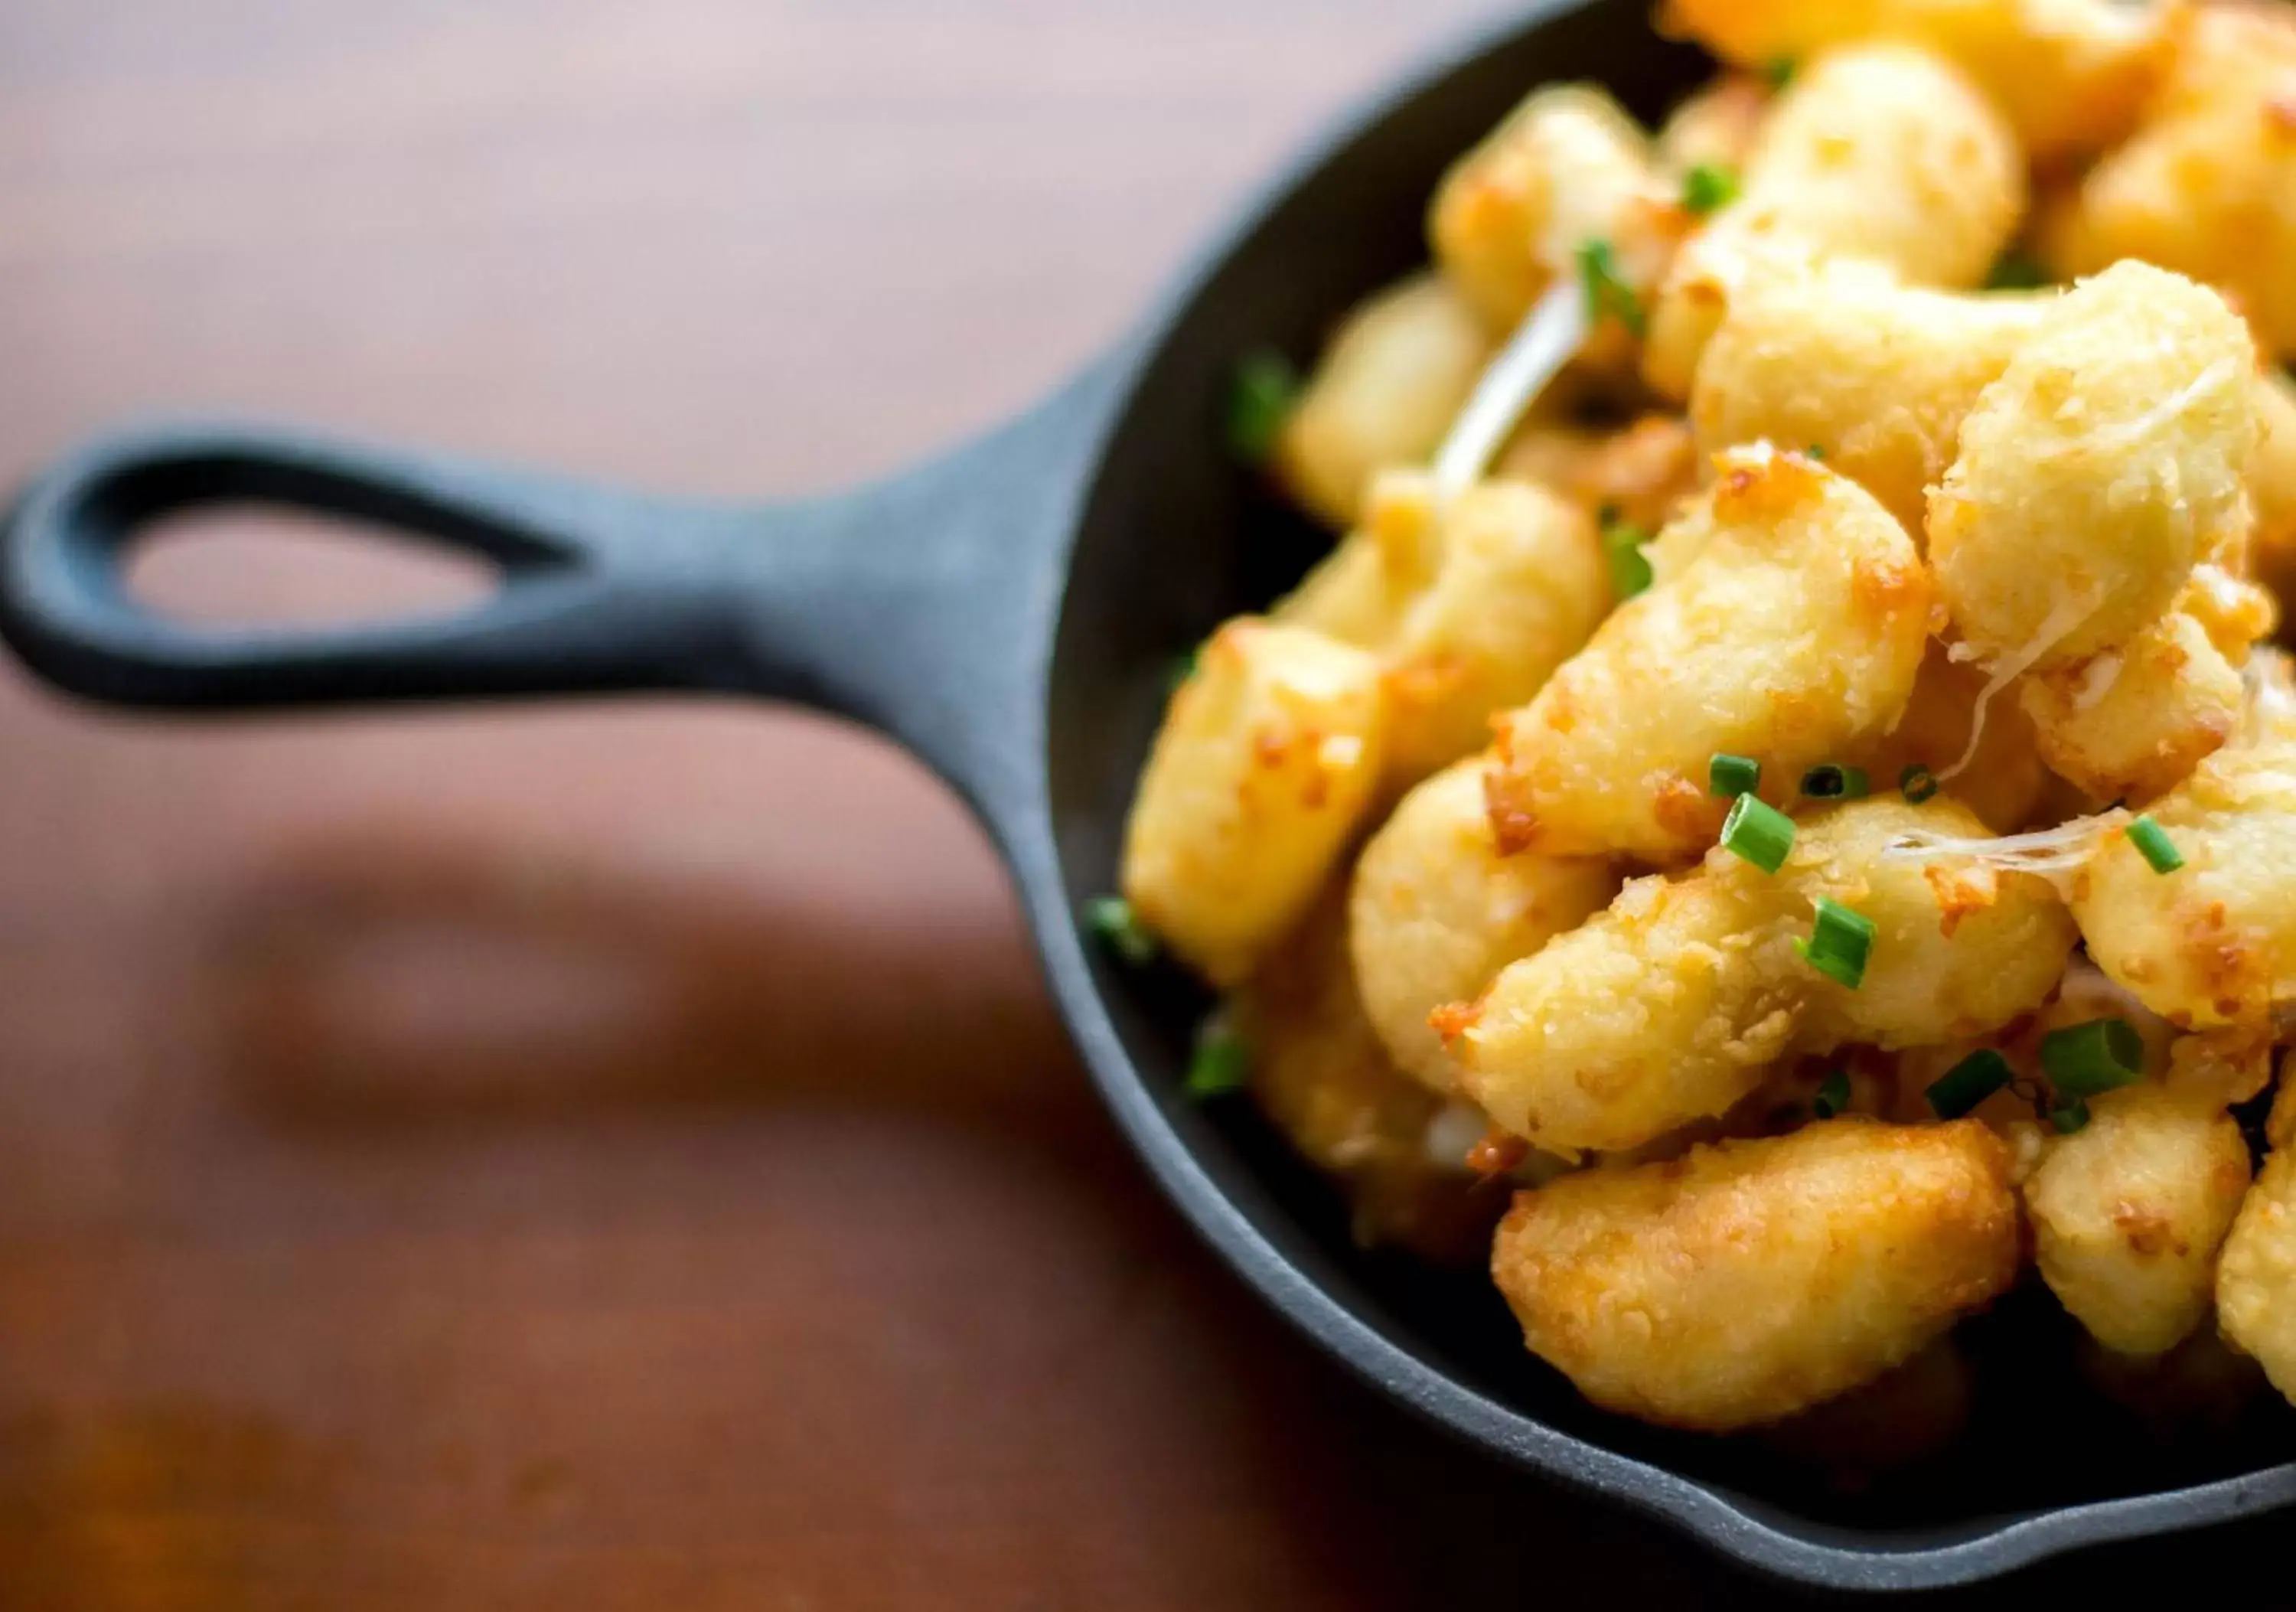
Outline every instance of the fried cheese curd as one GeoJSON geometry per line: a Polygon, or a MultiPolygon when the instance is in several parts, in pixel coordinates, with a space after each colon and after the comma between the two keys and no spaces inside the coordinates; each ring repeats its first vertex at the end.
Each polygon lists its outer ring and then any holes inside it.
{"type": "Polygon", "coordinates": [[[1620,880],[1606,859],[1500,855],[1485,809],[1480,761],[1469,757],[1428,779],[1407,794],[1365,846],[1356,868],[1349,904],[1349,949],[1367,1017],[1395,1065],[1434,1091],[1448,1095],[1456,1087],[1456,1071],[1430,1019],[1438,1009],[1479,994],[1505,965],[1531,953],[1610,903],[1620,880]]]}
{"type": "Polygon", "coordinates": [[[1612,430],[1541,418],[1526,422],[1500,454],[1495,473],[1500,477],[1531,481],[1550,488],[1600,518],[1620,520],[1646,532],[1660,530],[1699,485],[1702,459],[1692,432],[1681,416],[1652,411],[1612,430]]]}
{"type": "Polygon", "coordinates": [[[1493,1246],[1492,1275],[1523,1328],[1527,1345],[1599,1406],[1664,1425],[1719,1433],[1774,1422],[1882,1377],[2008,1287],[2019,1269],[2019,1227],[2005,1147],[1980,1123],[1904,1128],[1842,1118],[1813,1124],[1787,1137],[1701,1146],[1679,1161],[1569,1175],[1516,1197],[1493,1246]]]}
{"type": "Polygon", "coordinates": [[[1473,308],[1441,276],[1423,272],[1370,298],[1347,317],[1332,337],[1277,436],[1270,469],[1293,499],[1332,528],[1343,530],[1357,523],[1371,480],[1379,470],[1424,463],[1431,457],[1488,361],[1493,344],[1473,308]]]}
{"type": "Polygon", "coordinates": [[[2267,1156],[2242,1202],[2222,1248],[2217,1270],[2215,1295],[2219,1330],[2226,1342],[2258,1362],[2276,1390],[2296,1402],[2296,1150],[2289,1145],[2296,1136],[2296,1084],[2284,1079],[2267,1122],[2267,1156]]]}
{"type": "Polygon", "coordinates": [[[1654,862],[1680,861],[1710,844],[1729,803],[1707,791],[1707,763],[1718,751],[1759,760],[1773,799],[1808,769],[1886,733],[1904,711],[1923,657],[1932,599],[1928,578],[1905,530],[1855,483],[1802,456],[1752,448],[1722,455],[1716,484],[1667,527],[1649,551],[1657,585],[1618,608],[1527,704],[1497,719],[1486,786],[1500,849],[1565,856],[1624,853],[1654,862]]]}
{"type": "Polygon", "coordinates": [[[1434,261],[1496,337],[1511,333],[1558,276],[1576,274],[1578,254],[1588,242],[1603,242],[1622,282],[1642,292],[1656,283],[1685,226],[1675,184],[1660,173],[1649,136],[1603,91],[1583,84],[1538,89],[1443,177],[1430,208],[1426,228],[1434,261]]]}
{"type": "Polygon", "coordinates": [[[1419,473],[1390,472],[1376,481],[1363,527],[1349,535],[1272,614],[1279,623],[1310,628],[1377,655],[1382,682],[1383,753],[1388,778],[1398,792],[1484,744],[1493,712],[1527,700],[1586,642],[1611,604],[1611,586],[1591,514],[1580,506],[1530,481],[1491,480],[1470,487],[1443,506],[1430,478],[1419,473]]]}
{"type": "Polygon", "coordinates": [[[1728,62],[1750,68],[1798,60],[1850,41],[1892,38],[1930,48],[1960,67],[2000,107],[2036,164],[2048,164],[2109,145],[2133,128],[2146,101],[2169,69],[2181,32],[2183,6],[2177,4],[2129,4],[2121,0],[1666,0],[1660,12],[1660,28],[1703,45],[1728,62]]]}
{"type": "Polygon", "coordinates": [[[1336,880],[1231,999],[1230,1020],[1250,1055],[1250,1092],[1268,1120],[1303,1157],[1337,1180],[1349,1204],[1357,1240],[1367,1245],[1397,1245],[1446,1262],[1480,1258],[1506,1195],[1467,1172],[1462,1148],[1443,1154],[1445,1102],[1395,1068],[1367,1019],[1349,964],[1343,880],[1336,880]]]}
{"type": "Polygon", "coordinates": [[[1120,873],[1122,893],[1140,919],[1180,958],[1217,985],[1235,984],[1303,914],[1354,834],[1381,778],[1382,700],[1379,663],[1372,655],[1311,630],[1244,617],[1226,625],[1205,645],[1195,669],[1175,693],[1141,778],[1127,827],[1120,873]]]}
{"type": "Polygon", "coordinates": [[[1857,1044],[1905,1048],[1986,1032],[2040,1005],[2058,982],[2076,935],[2060,897],[2046,880],[1976,864],[1943,872],[1884,854],[1908,830],[1984,839],[1984,827],[1965,807],[1940,796],[1920,805],[1882,797],[1822,810],[1804,819],[1787,859],[1775,876],[1719,847],[1687,875],[1636,878],[1602,913],[1502,970],[1481,997],[1443,1016],[1460,1087],[1503,1130],[1554,1153],[1630,1148],[1702,1117],[1719,1115],[1754,1090],[1780,1060],[1857,1044]],[[1862,982],[1855,990],[1817,971],[1801,953],[1819,897],[1854,907],[1876,930],[1862,982]]]}
{"type": "Polygon", "coordinates": [[[1807,62],[1776,99],[1748,155],[1738,198],[1714,213],[1676,252],[1655,297],[1644,357],[1643,376],[1663,398],[1685,399],[1706,343],[1741,291],[1800,262],[1839,258],[1871,260],[1908,283],[1951,288],[1978,285],[2014,230],[2026,204],[2025,166],[2015,140],[1997,112],[1958,70],[1931,53],[1898,45],[1880,44],[1830,50],[1807,62]]]}
{"type": "Polygon", "coordinates": [[[2147,809],[2183,862],[2175,871],[2157,873],[2134,843],[2118,832],[2102,834],[2070,882],[2071,905],[2093,960],[2151,1010],[2183,1028],[2270,1030],[2276,1011],[2296,1001],[2296,738],[2269,736],[2258,743],[2229,745],[2202,761],[2190,776],[2147,809]]]}
{"type": "Polygon", "coordinates": [[[2132,136],[2103,157],[2039,228],[2045,259],[2063,276],[2095,271],[2120,259],[2143,259],[2225,289],[2253,324],[2263,344],[2276,358],[2296,357],[2296,13],[2280,4],[2217,4],[2200,7],[2191,18],[2168,76],[2132,136]]]}

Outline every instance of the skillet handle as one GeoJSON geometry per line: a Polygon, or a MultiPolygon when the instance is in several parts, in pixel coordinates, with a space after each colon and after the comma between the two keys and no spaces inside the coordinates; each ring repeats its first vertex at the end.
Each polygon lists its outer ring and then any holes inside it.
{"type": "Polygon", "coordinates": [[[0,630],[40,674],[71,694],[120,705],[234,710],[709,686],[726,635],[726,613],[704,590],[679,584],[678,567],[636,563],[648,541],[669,554],[693,546],[717,515],[492,468],[249,426],[184,426],[134,432],[86,444],[29,486],[11,514],[0,558],[0,630]],[[500,567],[502,586],[474,607],[448,615],[326,629],[214,629],[177,623],[139,604],[123,587],[123,565],[140,531],[169,514],[216,504],[263,504],[362,520],[488,558],[500,567]]]}
{"type": "Polygon", "coordinates": [[[686,504],[440,456],[344,444],[290,431],[206,424],[152,428],[97,440],[68,455],[28,486],[0,530],[0,635],[45,679],[69,693],[117,705],[214,711],[633,691],[698,690],[788,699],[857,718],[903,739],[996,819],[998,795],[1034,787],[1046,660],[1078,510],[1128,363],[1118,353],[1015,422],[919,468],[842,496],[748,511],[686,504]],[[172,512],[245,501],[359,519],[484,556],[501,569],[502,585],[473,608],[452,614],[342,628],[208,629],[172,621],[136,604],[122,584],[123,563],[139,532],[172,512]]]}

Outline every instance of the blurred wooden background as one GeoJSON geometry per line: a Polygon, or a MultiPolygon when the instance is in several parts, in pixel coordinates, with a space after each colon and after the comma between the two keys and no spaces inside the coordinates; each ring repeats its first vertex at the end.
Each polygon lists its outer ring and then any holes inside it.
{"type": "MultiPolygon", "coordinates": [[[[1012,898],[981,836],[932,781],[874,740],[785,712],[659,704],[179,728],[64,709],[10,672],[0,695],[0,1609],[51,1612],[227,1608],[1266,1608],[1538,1605],[1592,1594],[1702,1605],[1746,1586],[1638,1521],[1496,1470],[1389,1411],[1263,1314],[1162,1206],[1095,1106],[1039,986],[1012,898]]],[[[728,496],[817,489],[879,473],[1024,403],[1116,336],[1272,161],[1490,0],[8,0],[0,6],[0,472],[12,481],[77,435],[138,410],[219,407],[728,496]]],[[[144,585],[189,612],[322,615],[454,596],[475,585],[456,569],[214,521],[151,554],[144,585]]]]}

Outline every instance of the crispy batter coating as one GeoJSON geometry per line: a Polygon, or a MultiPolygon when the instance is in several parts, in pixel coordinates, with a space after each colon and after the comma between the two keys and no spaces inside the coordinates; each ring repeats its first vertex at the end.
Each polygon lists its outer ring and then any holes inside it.
{"type": "Polygon", "coordinates": [[[1495,473],[1499,477],[1532,481],[1551,488],[1595,514],[1608,514],[1652,533],[1670,520],[1678,504],[1697,488],[1702,460],[1689,426],[1679,416],[1652,412],[1615,431],[1591,429],[1559,421],[1533,418],[1518,432],[1500,455],[1495,473]]]}
{"type": "Polygon", "coordinates": [[[2055,298],[2051,294],[1956,294],[1906,285],[1868,263],[1837,262],[1806,272],[1757,278],[1734,297],[1698,370],[1688,408],[1700,446],[1710,452],[1755,440],[1823,449],[1828,465],[1863,485],[1918,539],[1926,517],[1926,490],[1951,465],[1961,424],[1984,388],[1998,377],[2055,298]]]}
{"type": "Polygon", "coordinates": [[[2245,329],[2215,293],[2178,276],[2127,261],[2079,284],[2057,300],[1961,424],[1958,456],[1930,500],[1927,539],[1939,593],[1964,644],[1986,664],[2059,667],[2123,644],[2165,614],[2199,561],[2243,540],[2247,515],[2243,480],[2257,438],[2253,349],[2245,329]]]}
{"type": "Polygon", "coordinates": [[[1772,98],[1764,79],[1751,72],[1725,73],[1679,102],[1660,127],[1655,138],[1656,162],[1662,171],[1678,177],[1697,167],[1718,168],[1736,174],[1751,153],[1772,98]]]}
{"type": "Polygon", "coordinates": [[[1644,362],[1644,376],[1662,397],[1687,397],[1701,354],[1740,287],[1761,278],[1768,255],[1783,245],[1787,258],[1861,258],[1880,264],[1909,283],[1952,288],[1979,284],[2017,225],[2026,202],[2024,166],[2014,137],[1994,108],[1959,70],[1927,53],[1890,43],[1830,49],[1809,61],[1776,100],[1747,159],[1741,193],[1677,251],[1659,290],[1644,362]]]}
{"type": "Polygon", "coordinates": [[[1371,1022],[1396,1065],[1435,1091],[1448,1093],[1456,1086],[1456,1072],[1429,1018],[1437,1008],[1478,995],[1506,964],[1532,952],[1609,903],[1619,882],[1604,860],[1499,855],[1484,807],[1480,762],[1470,757],[1428,779],[1408,794],[1364,849],[1349,898],[1349,947],[1358,985],[1371,1022]]]}
{"type": "Polygon", "coordinates": [[[2071,903],[2093,960],[2154,1012],[2183,1028],[2267,1025],[2276,1007],[2296,999],[2296,741],[2270,738],[2221,749],[2149,809],[2185,864],[2175,873],[2157,874],[2121,833],[2104,833],[2071,883],[2071,903]]]}
{"type": "Polygon", "coordinates": [[[1242,617],[1225,625],[1205,646],[1195,670],[1176,692],[1143,774],[1127,828],[1120,884],[1139,917],[1179,957],[1215,983],[1234,983],[1298,920],[1330,873],[1373,796],[1382,769],[1382,703],[1378,663],[1372,656],[1310,630],[1242,617]]]}
{"type": "MultiPolygon", "coordinates": [[[[1976,703],[1986,679],[1976,668],[1952,661],[1945,646],[1933,640],[1928,647],[1905,712],[1895,728],[1853,760],[1867,770],[1873,789],[1894,788],[1907,768],[1918,764],[1939,773],[1964,751],[1976,720],[1976,703]]],[[[2033,726],[2017,705],[2005,701],[1991,706],[1970,766],[1941,786],[1948,794],[1966,805],[1994,833],[2010,833],[2031,820],[2047,785],[2047,776],[2037,749],[2033,726]]]]}
{"type": "Polygon", "coordinates": [[[1392,640],[1410,603],[1432,582],[1441,557],[1441,521],[1431,479],[1416,472],[1390,470],[1374,476],[1366,493],[1360,521],[1290,594],[1270,609],[1270,619],[1283,625],[1309,629],[1357,648],[1380,651],[1392,640]]]}
{"type": "Polygon", "coordinates": [[[2288,1147],[2291,1132],[2296,1130],[2296,1084],[2284,1083],[2274,1103],[2267,1131],[2274,1146],[2243,1202],[2220,1253],[2215,1293],[2220,1332],[2227,1343],[2256,1361],[2281,1394],[2296,1402],[2296,1151],[2288,1147]]]}
{"type": "Polygon", "coordinates": [[[1444,1102],[1394,1069],[1365,1017],[1348,963],[1341,881],[1335,881],[1298,928],[1283,939],[1229,1002],[1234,1027],[1250,1051],[1251,1094],[1272,1123],[1310,1163],[1336,1178],[1351,1204],[1357,1238],[1367,1244],[1398,1244],[1446,1261],[1480,1257],[1505,1195],[1476,1181],[1457,1157],[1441,1158],[1429,1143],[1444,1102]]]}
{"type": "Polygon", "coordinates": [[[2155,1355],[2172,1348],[2202,1324],[2213,1300],[2216,1257],[2250,1184],[2250,1155],[2237,1124],[2212,1093],[2144,1082],[2090,1099],[2090,1123],[2071,1135],[2050,1139],[2022,1191],[2041,1275],[2066,1308],[2106,1347],[2128,1354],[2155,1355]]]}
{"type": "Polygon", "coordinates": [[[2050,769],[2098,801],[2147,802],[2174,785],[2238,731],[2246,704],[2240,670],[2216,646],[2197,618],[2179,609],[2144,628],[2120,647],[2060,669],[2033,674],[2021,685],[2020,704],[2034,728],[2039,754],[2050,769]]]}
{"type": "Polygon", "coordinates": [[[1788,1137],[1698,1147],[1681,1162],[1568,1176],[1516,1197],[1493,1246],[1493,1275],[1523,1328],[1527,1345],[1601,1406],[1670,1426],[1718,1432],[1771,1423],[1879,1378],[2010,1286],[2018,1267],[2018,1221],[2005,1148],[1981,1124],[1899,1128],[1844,1118],[1814,1124],[1788,1137]]]}
{"type": "Polygon", "coordinates": [[[2178,31],[2178,4],[2118,4],[2110,0],[1664,0],[1660,27],[1705,45],[1726,60],[1748,68],[1795,59],[1857,38],[1896,38],[1927,46],[1956,62],[1997,101],[2037,163],[2102,148],[2122,137],[2134,125],[2145,99],[2169,66],[2178,31]]]}
{"type": "Polygon", "coordinates": [[[1782,799],[1811,764],[1841,756],[1887,730],[1905,709],[1923,654],[1931,599],[1928,578],[1904,530],[1854,483],[1801,456],[1747,448],[1722,456],[1718,481],[1660,536],[1650,555],[1660,583],[1617,610],[1528,704],[1499,718],[1487,789],[1501,848],[1570,856],[1625,852],[1654,861],[1678,860],[1710,843],[1728,804],[1707,793],[1707,762],[1718,751],[1759,759],[1769,798],[1782,799]]]}
{"type": "Polygon", "coordinates": [[[1386,751],[1390,781],[1406,785],[1484,746],[1493,713],[1530,699],[1561,664],[1582,647],[1611,605],[1611,584],[1593,519],[1584,509],[1542,488],[1523,481],[1491,481],[1459,493],[1439,516],[1439,562],[1430,586],[1406,604],[1382,658],[1388,707],[1386,751]]]}
{"type": "Polygon", "coordinates": [[[1685,223],[1672,187],[1656,170],[1648,136],[1602,89],[1586,85],[1564,85],[1536,90],[1481,143],[1454,165],[1439,186],[1429,212],[1428,232],[1434,259],[1495,335],[1511,332],[1558,274],[1574,272],[1575,253],[1591,238],[1609,242],[1623,276],[1638,288],[1654,283],[1685,223]]]}
{"type": "Polygon", "coordinates": [[[2273,366],[2265,371],[2259,387],[2259,441],[2251,465],[2248,484],[2255,519],[2250,555],[2253,574],[2273,592],[2284,612],[2296,603],[2296,383],[2284,370],[2273,366]]]}
{"type": "Polygon", "coordinates": [[[1358,521],[1365,491],[1374,473],[1391,466],[1419,465],[1431,458],[1478,380],[1491,350],[1490,339],[1472,309],[1440,276],[1423,272],[1374,296],[1350,313],[1336,331],[1278,438],[1271,467],[1280,482],[1299,503],[1335,530],[1347,530],[1358,521]]]}
{"type": "Polygon", "coordinates": [[[1898,1048],[1988,1032],[2040,1005],[2058,981],[2076,936],[2055,892],[2041,879],[1975,866],[1940,871],[1882,853],[1907,829],[1982,836],[1982,827],[1965,808],[1941,797],[1918,806],[1884,796],[1815,814],[1803,821],[1786,864],[1774,876],[1718,847],[1689,876],[1634,880],[1603,912],[1503,970],[1480,1000],[1445,1017],[1462,1087],[1502,1128],[1552,1152],[1632,1147],[1697,1118],[1720,1114],[1758,1087],[1772,1065],[1791,1052],[1820,1054],[1853,1042],[1898,1048]],[[1797,953],[1820,895],[1855,908],[1877,929],[1862,984],[1853,991],[1813,970],[1797,953]]]}
{"type": "Polygon", "coordinates": [[[2040,235],[2046,258],[2062,275],[2089,274],[2121,259],[2139,258],[2226,289],[2254,325],[2265,346],[2282,358],[2296,352],[2296,16],[2285,4],[2217,4],[2199,8],[2166,82],[2145,110],[2144,127],[2090,170],[2067,205],[2044,221],[2040,235]]]}

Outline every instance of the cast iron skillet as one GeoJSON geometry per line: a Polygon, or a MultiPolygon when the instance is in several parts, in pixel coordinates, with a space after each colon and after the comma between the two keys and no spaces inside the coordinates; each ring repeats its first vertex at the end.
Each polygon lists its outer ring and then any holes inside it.
{"type": "Polygon", "coordinates": [[[1523,21],[1426,73],[1299,168],[1210,258],[1145,331],[1018,422],[915,472],[839,498],[764,508],[707,508],[447,459],[358,448],[283,432],[191,424],[134,432],[84,446],[33,482],[12,510],[0,557],[0,631],[35,670],[70,693],[115,704],[209,711],[679,689],[791,700],[856,717],[903,740],[967,796],[1013,867],[1061,1008],[1109,1105],[1170,1197],[1247,1281],[1316,1343],[1397,1399],[1503,1459],[1636,1504],[1748,1564],[1811,1583],[1880,1589],[1975,1580],[2069,1548],[2225,1520],[2296,1496],[2288,1419],[2276,1406],[2227,1437],[2165,1443],[2069,1387],[2063,1322],[2029,1294],[1965,1330],[1985,1371],[1968,1439],[1912,1476],[1849,1493],[1758,1442],[1689,1439],[1603,1416],[1530,1358],[1488,1283],[1355,1250],[1333,1197],[1239,1106],[1188,1104],[1177,1084],[1201,996],[1173,974],[1113,967],[1078,932],[1080,904],[1112,885],[1123,815],[1177,654],[1227,613],[1264,602],[1322,546],[1221,452],[1218,408],[1236,355],[1271,341],[1304,362],[1345,308],[1420,259],[1423,203],[1442,168],[1539,80],[1599,78],[1651,119],[1707,70],[1702,58],[1649,34],[1645,0],[1542,0],[1523,21]],[[201,631],[160,620],[127,598],[120,565],[139,528],[185,507],[250,500],[357,517],[490,558],[504,580],[490,600],[455,616],[337,631],[201,631]]]}

